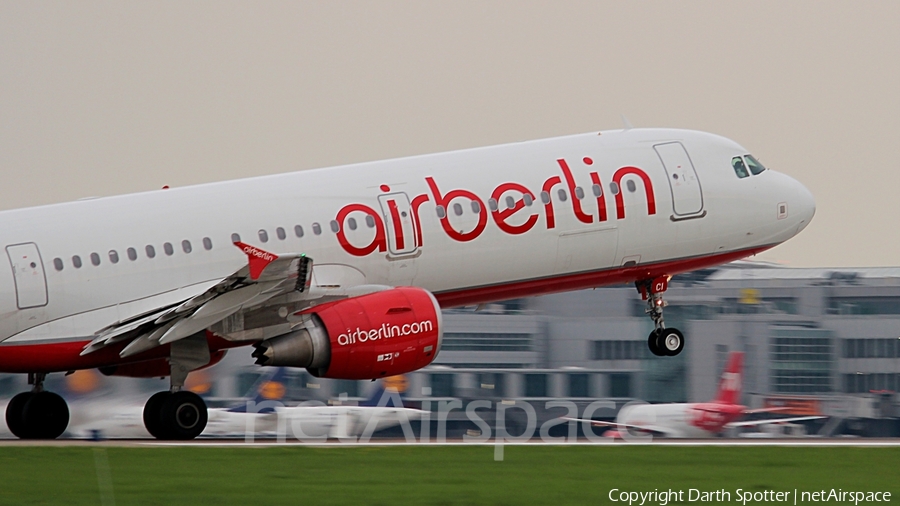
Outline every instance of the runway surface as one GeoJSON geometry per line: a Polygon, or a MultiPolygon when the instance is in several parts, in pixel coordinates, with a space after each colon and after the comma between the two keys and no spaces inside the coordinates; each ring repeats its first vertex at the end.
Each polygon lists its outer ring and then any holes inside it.
{"type": "Polygon", "coordinates": [[[695,446],[745,447],[900,447],[900,438],[782,438],[760,439],[711,439],[707,440],[667,439],[658,438],[651,441],[600,440],[596,441],[582,440],[573,442],[559,441],[543,441],[536,439],[529,441],[471,441],[455,440],[423,442],[413,442],[402,439],[358,441],[323,440],[309,441],[266,439],[257,438],[253,440],[237,439],[201,439],[189,441],[158,441],[150,439],[112,439],[99,441],[84,439],[68,439],[45,441],[6,439],[0,440],[0,447],[55,447],[78,446],[163,448],[164,447],[230,447],[234,448],[249,447],[305,447],[328,448],[377,447],[402,446],[406,447],[449,446],[695,446]]]}

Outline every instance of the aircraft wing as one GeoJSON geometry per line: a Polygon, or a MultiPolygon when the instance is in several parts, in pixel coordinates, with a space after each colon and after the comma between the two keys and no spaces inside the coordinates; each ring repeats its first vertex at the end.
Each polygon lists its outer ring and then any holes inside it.
{"type": "Polygon", "coordinates": [[[800,421],[819,419],[826,418],[826,416],[801,416],[803,417],[798,417],[778,419],[766,419],[746,421],[736,422],[732,422],[725,425],[727,428],[752,426],[776,423],[786,423],[800,421]]]}
{"type": "Polygon", "coordinates": [[[257,305],[275,297],[296,291],[303,292],[309,288],[312,269],[312,260],[304,254],[292,254],[276,255],[240,242],[233,243],[248,256],[248,264],[200,293],[181,302],[155,309],[115,323],[97,331],[94,339],[81,351],[82,356],[119,342],[130,341],[119,354],[123,358],[188,337],[220,321],[243,308],[257,305]]]}
{"type": "Polygon", "coordinates": [[[563,417],[565,420],[585,423],[589,423],[594,426],[599,426],[616,428],[623,429],[621,428],[647,432],[664,437],[678,437],[681,435],[667,427],[652,425],[646,425],[630,424],[615,422],[610,422],[595,420],[563,417]]]}

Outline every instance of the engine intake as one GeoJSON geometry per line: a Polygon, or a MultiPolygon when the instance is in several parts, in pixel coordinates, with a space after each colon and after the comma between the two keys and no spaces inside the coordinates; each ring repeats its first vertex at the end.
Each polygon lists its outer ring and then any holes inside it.
{"type": "Polygon", "coordinates": [[[371,379],[414,371],[431,363],[439,351],[443,331],[440,307],[432,294],[424,289],[412,287],[401,287],[367,295],[345,299],[316,306],[301,313],[303,320],[302,329],[257,343],[253,355],[258,365],[300,367],[306,368],[313,376],[343,379],[371,379]]]}

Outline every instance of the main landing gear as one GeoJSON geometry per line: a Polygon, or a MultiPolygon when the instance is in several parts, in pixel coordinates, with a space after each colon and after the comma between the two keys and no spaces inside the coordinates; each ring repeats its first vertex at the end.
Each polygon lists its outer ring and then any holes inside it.
{"type": "Polygon", "coordinates": [[[43,390],[43,382],[47,373],[30,373],[29,378],[29,383],[34,385],[32,391],[19,393],[10,400],[6,412],[6,421],[9,429],[15,436],[21,439],[54,439],[60,436],[66,430],[69,420],[69,412],[65,400],[57,394],[43,390]]]}
{"type": "Polygon", "coordinates": [[[182,390],[188,372],[209,363],[210,359],[209,351],[205,338],[195,336],[171,343],[170,360],[170,390],[156,393],[146,402],[143,412],[144,426],[153,437],[163,440],[187,440],[194,439],[202,433],[206,426],[208,419],[207,407],[202,398],[192,392],[182,390]]]}
{"type": "Polygon", "coordinates": [[[648,307],[645,311],[653,321],[655,328],[648,337],[648,347],[655,356],[676,356],[683,350],[685,342],[683,334],[675,328],[666,328],[663,317],[663,309],[667,304],[664,300],[662,294],[667,290],[668,276],[661,276],[652,280],[642,280],[635,283],[638,290],[641,294],[643,300],[647,301],[648,307]]]}

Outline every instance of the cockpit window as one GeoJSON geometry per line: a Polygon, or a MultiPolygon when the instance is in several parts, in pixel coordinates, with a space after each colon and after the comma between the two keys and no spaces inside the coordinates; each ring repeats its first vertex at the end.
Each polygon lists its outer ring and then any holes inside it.
{"type": "Polygon", "coordinates": [[[757,175],[766,170],[766,168],[757,160],[753,156],[748,154],[749,155],[745,155],[746,163],[750,171],[753,175],[757,175]]]}
{"type": "Polygon", "coordinates": [[[750,175],[746,167],[742,158],[738,156],[732,159],[732,165],[736,174],[740,178],[745,178],[750,175]]]}

